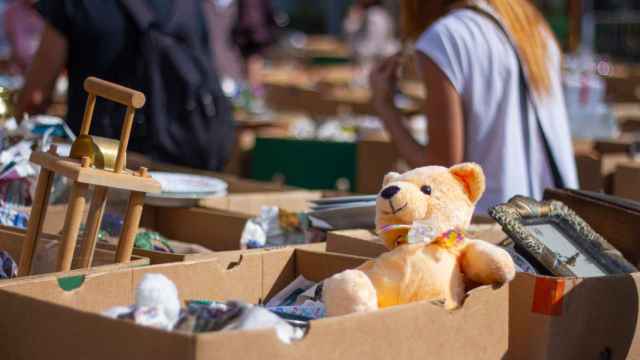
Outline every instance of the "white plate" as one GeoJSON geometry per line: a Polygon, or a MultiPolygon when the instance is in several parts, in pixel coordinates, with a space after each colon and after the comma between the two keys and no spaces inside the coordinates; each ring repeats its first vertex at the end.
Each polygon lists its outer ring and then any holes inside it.
{"type": "Polygon", "coordinates": [[[150,205],[161,206],[197,206],[199,201],[204,198],[222,196],[226,195],[228,184],[220,179],[204,176],[179,173],[155,172],[150,172],[151,177],[161,183],[162,193],[148,193],[145,202],[150,205]]]}
{"type": "Polygon", "coordinates": [[[222,193],[191,193],[192,197],[186,197],[164,196],[161,194],[148,194],[145,198],[145,203],[149,205],[161,207],[195,207],[199,206],[200,201],[206,198],[213,197],[221,197],[226,195],[228,193],[224,192],[222,193]]]}
{"type": "Polygon", "coordinates": [[[219,193],[226,192],[228,186],[226,182],[216,178],[204,176],[180,173],[157,172],[153,171],[150,174],[152,178],[160,182],[163,194],[171,195],[173,197],[184,195],[191,197],[189,194],[200,193],[219,193]]]}

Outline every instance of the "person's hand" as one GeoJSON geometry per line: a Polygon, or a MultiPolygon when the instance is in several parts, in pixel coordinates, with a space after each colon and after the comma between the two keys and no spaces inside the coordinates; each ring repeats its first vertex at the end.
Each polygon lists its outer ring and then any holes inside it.
{"type": "Polygon", "coordinates": [[[397,85],[398,80],[397,76],[397,72],[400,65],[400,55],[396,54],[382,61],[373,68],[369,76],[369,84],[371,89],[373,106],[378,112],[387,112],[391,110],[395,110],[395,106],[393,100],[397,85]]]}

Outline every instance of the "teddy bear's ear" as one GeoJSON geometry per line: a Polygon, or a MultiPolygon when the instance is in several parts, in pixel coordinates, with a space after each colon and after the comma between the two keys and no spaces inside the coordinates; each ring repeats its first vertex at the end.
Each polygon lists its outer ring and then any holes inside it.
{"type": "Polygon", "coordinates": [[[449,170],[449,172],[460,181],[464,184],[465,188],[470,200],[475,204],[482,196],[485,190],[485,178],[483,170],[478,164],[472,163],[464,163],[453,166],[449,170]]]}
{"type": "Polygon", "coordinates": [[[383,188],[387,186],[390,183],[396,180],[401,176],[399,173],[395,172],[388,172],[384,177],[382,186],[383,188]]]}

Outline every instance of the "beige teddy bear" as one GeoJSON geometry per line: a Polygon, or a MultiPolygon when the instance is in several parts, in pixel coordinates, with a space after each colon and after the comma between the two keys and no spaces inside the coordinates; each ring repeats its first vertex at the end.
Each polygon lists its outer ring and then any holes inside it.
{"type": "Polygon", "coordinates": [[[414,169],[403,174],[391,173],[385,176],[382,189],[377,198],[376,226],[380,235],[391,251],[365,263],[355,270],[349,270],[335,275],[324,282],[323,295],[328,316],[367,311],[422,300],[444,300],[445,308],[454,309],[461,305],[466,292],[465,284],[501,285],[512,280],[515,275],[515,266],[509,254],[503,249],[484,241],[465,238],[462,230],[470,224],[476,203],[483,194],[485,187],[484,173],[478,164],[464,163],[450,168],[431,166],[414,169]],[[425,222],[436,236],[420,243],[410,243],[409,232],[415,222],[425,222]]]}

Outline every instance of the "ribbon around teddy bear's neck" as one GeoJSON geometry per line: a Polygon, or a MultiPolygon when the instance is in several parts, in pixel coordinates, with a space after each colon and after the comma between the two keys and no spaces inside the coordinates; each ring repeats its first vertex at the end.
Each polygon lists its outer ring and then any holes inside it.
{"type": "Polygon", "coordinates": [[[379,231],[379,234],[382,234],[394,231],[400,232],[405,231],[406,235],[399,237],[396,243],[397,245],[408,244],[416,244],[420,243],[427,244],[437,244],[445,248],[451,248],[459,245],[464,241],[465,237],[464,231],[458,228],[450,229],[446,231],[438,233],[436,231],[433,227],[423,223],[416,222],[412,225],[396,224],[383,226],[379,231]]]}
{"type": "Polygon", "coordinates": [[[464,232],[458,229],[451,229],[441,234],[431,241],[432,243],[436,243],[446,248],[450,248],[455,247],[462,244],[465,238],[464,232]]]}

